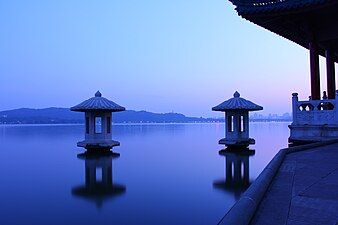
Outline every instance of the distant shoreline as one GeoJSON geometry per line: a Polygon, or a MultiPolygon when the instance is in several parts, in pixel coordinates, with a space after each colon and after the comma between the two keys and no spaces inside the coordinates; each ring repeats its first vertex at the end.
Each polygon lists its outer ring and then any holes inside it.
{"type": "MultiPolygon", "coordinates": [[[[158,122],[138,123],[129,123],[125,122],[127,123],[114,123],[111,125],[116,126],[129,126],[136,125],[177,125],[181,124],[186,125],[191,125],[216,124],[224,124],[224,122],[175,122],[177,123],[165,122],[160,123],[158,122]]],[[[84,126],[84,123],[7,123],[9,124],[4,123],[0,123],[0,126],[49,126],[84,126]]],[[[293,121],[276,121],[270,120],[272,121],[251,121],[251,123],[290,123],[293,121]]]]}
{"type": "MultiPolygon", "coordinates": [[[[84,124],[84,117],[83,113],[72,112],[69,108],[59,108],[53,107],[51,108],[37,109],[23,108],[4,111],[0,111],[0,124],[84,124]]],[[[126,111],[115,113],[112,118],[114,124],[171,124],[169,123],[178,124],[185,124],[218,123],[224,123],[225,121],[224,117],[214,118],[195,117],[185,116],[184,114],[176,113],[156,113],[144,111],[140,111],[126,110],[126,111]]],[[[280,116],[271,113],[269,116],[265,116],[258,114],[253,114],[249,121],[256,122],[276,122],[278,121],[291,122],[292,117],[287,113],[280,116]]]]}

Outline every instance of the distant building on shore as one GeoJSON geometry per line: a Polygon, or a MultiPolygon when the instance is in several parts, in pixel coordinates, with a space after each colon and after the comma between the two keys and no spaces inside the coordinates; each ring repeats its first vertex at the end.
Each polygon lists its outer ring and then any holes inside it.
{"type": "Polygon", "coordinates": [[[251,121],[255,121],[262,122],[266,121],[267,122],[273,121],[280,122],[288,122],[292,121],[292,115],[289,113],[285,113],[281,115],[275,114],[264,115],[256,113],[254,113],[249,117],[251,121]]]}

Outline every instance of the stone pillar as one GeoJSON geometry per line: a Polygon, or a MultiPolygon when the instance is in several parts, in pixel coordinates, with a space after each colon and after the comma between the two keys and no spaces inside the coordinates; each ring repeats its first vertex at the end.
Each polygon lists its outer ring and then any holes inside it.
{"type": "Polygon", "coordinates": [[[333,111],[334,109],[335,118],[333,122],[334,124],[338,125],[338,89],[336,92],[334,108],[333,111]]]}
{"type": "Polygon", "coordinates": [[[320,82],[319,63],[318,47],[317,43],[315,41],[311,41],[309,44],[310,58],[310,64],[311,84],[311,94],[312,100],[320,100],[320,82]]]}
{"type": "Polygon", "coordinates": [[[296,124],[298,123],[297,118],[297,112],[299,111],[298,104],[298,93],[293,93],[292,96],[292,111],[293,123],[291,124],[296,124]]]}
{"type": "Polygon", "coordinates": [[[247,112],[245,112],[243,119],[244,127],[243,125],[244,129],[245,137],[247,139],[249,139],[249,113],[247,112]]]}
{"type": "Polygon", "coordinates": [[[240,126],[239,128],[240,125],[239,121],[240,117],[239,115],[235,113],[233,119],[234,130],[235,138],[238,139],[240,130],[240,126]]]}
{"type": "Polygon", "coordinates": [[[230,124],[229,117],[228,113],[226,113],[225,111],[225,136],[227,137],[228,132],[229,128],[229,122],[230,124]]]}
{"type": "Polygon", "coordinates": [[[336,84],[335,77],[335,68],[334,55],[332,51],[333,50],[326,50],[326,58],[327,76],[327,89],[328,99],[335,99],[336,84]]]}

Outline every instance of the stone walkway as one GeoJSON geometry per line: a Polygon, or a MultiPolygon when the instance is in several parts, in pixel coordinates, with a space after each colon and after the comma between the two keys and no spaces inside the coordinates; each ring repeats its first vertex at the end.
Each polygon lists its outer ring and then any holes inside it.
{"type": "Polygon", "coordinates": [[[332,144],[303,151],[287,154],[285,159],[270,186],[268,190],[265,194],[250,224],[255,225],[277,225],[281,224],[294,225],[338,225],[338,144],[332,144]]]}

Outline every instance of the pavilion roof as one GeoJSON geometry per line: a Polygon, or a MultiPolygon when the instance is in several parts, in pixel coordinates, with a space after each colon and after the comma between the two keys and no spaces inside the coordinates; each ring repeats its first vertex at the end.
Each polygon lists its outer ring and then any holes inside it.
{"type": "Polygon", "coordinates": [[[308,49],[310,41],[315,41],[318,45],[319,54],[325,57],[325,50],[329,49],[333,51],[335,61],[338,62],[338,31],[336,22],[338,19],[338,0],[229,0],[236,6],[236,10],[240,16],[264,28],[296,43],[308,49]]]}
{"type": "Polygon", "coordinates": [[[102,183],[102,180],[101,182],[97,182],[90,185],[83,185],[75,187],[72,190],[72,194],[75,196],[83,198],[93,202],[96,202],[97,207],[101,208],[104,202],[104,201],[114,197],[116,197],[125,193],[126,192],[126,188],[124,185],[116,184],[107,185],[102,183]]]}
{"type": "Polygon", "coordinates": [[[109,111],[114,112],[123,111],[126,109],[125,108],[119,105],[114,102],[102,97],[102,95],[98,90],[95,95],[96,96],[91,98],[87,100],[86,100],[79,104],[75,106],[70,108],[72,112],[73,111],[85,112],[88,111],[94,111],[98,110],[109,111]]]}
{"type": "Polygon", "coordinates": [[[240,15],[243,14],[261,13],[272,12],[284,11],[287,10],[287,11],[294,10],[302,8],[307,8],[319,5],[332,1],[333,0],[230,0],[235,6],[236,4],[236,9],[240,15]]]}
{"type": "Polygon", "coordinates": [[[263,107],[256,104],[250,101],[240,97],[240,94],[236,91],[233,98],[229,99],[218,105],[212,108],[213,111],[224,111],[239,110],[254,111],[263,110],[263,107]]]}

